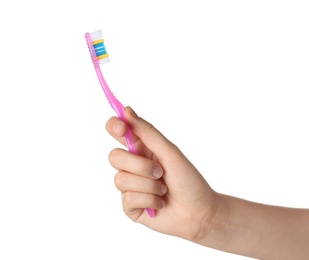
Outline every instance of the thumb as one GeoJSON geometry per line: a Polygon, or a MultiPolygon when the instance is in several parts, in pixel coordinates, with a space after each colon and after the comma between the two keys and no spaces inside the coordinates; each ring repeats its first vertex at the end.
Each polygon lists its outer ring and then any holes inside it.
{"type": "Polygon", "coordinates": [[[150,123],[145,120],[137,115],[131,107],[126,107],[125,112],[127,121],[132,131],[135,135],[139,137],[146,147],[154,153],[158,159],[162,158],[170,157],[172,153],[171,152],[172,150],[179,149],[170,141],[159,131],[150,123]]]}
{"type": "Polygon", "coordinates": [[[177,146],[170,141],[151,124],[137,115],[131,107],[127,107],[125,112],[128,124],[130,125],[132,131],[155,156],[164,169],[165,172],[164,177],[164,182],[168,187],[170,194],[176,194],[184,200],[182,201],[190,201],[196,197],[200,198],[202,193],[203,194],[209,195],[210,187],[204,178],[196,168],[186,157],[177,146]]]}

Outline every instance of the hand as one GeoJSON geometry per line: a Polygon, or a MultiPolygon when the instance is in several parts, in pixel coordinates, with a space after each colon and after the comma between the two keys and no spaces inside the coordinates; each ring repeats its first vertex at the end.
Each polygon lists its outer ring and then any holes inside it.
{"type": "MultiPolygon", "coordinates": [[[[129,106],[125,110],[127,121],[134,135],[133,138],[139,155],[132,154],[126,150],[118,148],[111,151],[109,158],[111,164],[118,172],[115,176],[115,186],[121,191],[123,207],[125,214],[132,220],[159,232],[184,238],[197,243],[201,235],[204,240],[217,209],[217,193],[213,191],[204,178],[194,166],[175,145],[171,142],[152,125],[140,117],[139,118],[129,106]],[[144,208],[151,208],[156,209],[156,217],[150,218],[144,208]]],[[[123,137],[126,131],[126,124],[116,117],[111,117],[106,124],[107,131],[122,144],[125,145],[125,141],[123,137]]]]}

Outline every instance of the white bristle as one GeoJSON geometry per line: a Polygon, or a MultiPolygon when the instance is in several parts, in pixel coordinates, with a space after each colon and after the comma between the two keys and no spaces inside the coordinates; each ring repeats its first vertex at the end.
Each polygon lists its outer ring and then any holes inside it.
{"type": "Polygon", "coordinates": [[[100,30],[98,30],[92,33],[90,33],[91,38],[93,41],[102,39],[102,31],[100,30]]]}

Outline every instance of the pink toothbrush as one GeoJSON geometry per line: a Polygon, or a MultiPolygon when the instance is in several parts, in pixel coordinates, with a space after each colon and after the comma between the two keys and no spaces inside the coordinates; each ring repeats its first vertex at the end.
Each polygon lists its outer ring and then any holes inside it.
{"type": "MultiPolygon", "coordinates": [[[[105,94],[107,99],[119,118],[127,124],[127,131],[124,137],[126,141],[128,149],[131,153],[138,154],[136,148],[132,139],[132,132],[129,127],[126,120],[124,111],[124,107],[118,100],[111,91],[106,82],[101,71],[100,64],[109,62],[109,54],[107,54],[106,49],[104,45],[104,41],[102,38],[102,34],[101,29],[90,34],[88,31],[85,35],[86,40],[90,53],[95,69],[97,75],[102,88],[105,94]]],[[[150,217],[155,217],[155,212],[153,209],[147,208],[147,211],[150,217]]]]}

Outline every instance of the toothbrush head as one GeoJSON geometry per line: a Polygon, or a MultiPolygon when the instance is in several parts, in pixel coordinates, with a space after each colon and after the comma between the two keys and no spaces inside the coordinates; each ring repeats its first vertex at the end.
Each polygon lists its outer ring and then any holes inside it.
{"type": "Polygon", "coordinates": [[[104,40],[102,38],[102,34],[101,30],[99,30],[92,33],[86,33],[85,36],[90,53],[93,63],[97,64],[106,63],[110,62],[109,58],[109,54],[107,52],[104,44],[104,40]]]}

